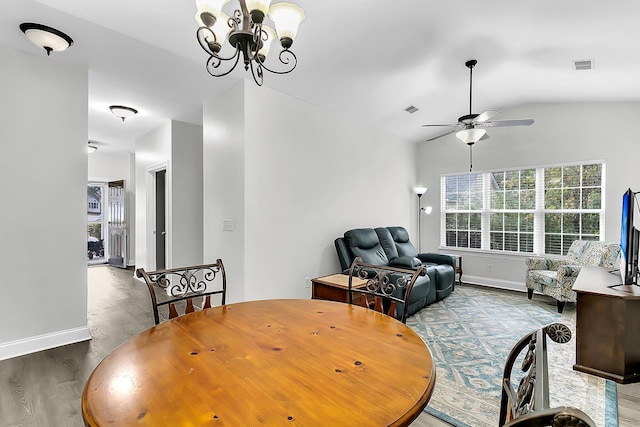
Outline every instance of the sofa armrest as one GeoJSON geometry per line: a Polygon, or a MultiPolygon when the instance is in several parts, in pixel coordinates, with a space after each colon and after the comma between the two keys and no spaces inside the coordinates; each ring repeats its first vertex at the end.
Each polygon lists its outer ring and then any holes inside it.
{"type": "Polygon", "coordinates": [[[421,260],[417,258],[408,256],[401,256],[394,258],[390,261],[390,265],[396,267],[404,268],[415,269],[421,266],[422,264],[421,260]]]}
{"type": "Polygon", "coordinates": [[[445,254],[433,253],[420,253],[416,256],[424,263],[425,262],[439,264],[451,265],[455,269],[457,264],[457,260],[455,256],[445,254]]]}
{"type": "Polygon", "coordinates": [[[347,274],[348,270],[350,269],[353,258],[347,246],[344,238],[340,237],[335,239],[334,243],[337,253],[338,257],[343,273],[347,274]]]}

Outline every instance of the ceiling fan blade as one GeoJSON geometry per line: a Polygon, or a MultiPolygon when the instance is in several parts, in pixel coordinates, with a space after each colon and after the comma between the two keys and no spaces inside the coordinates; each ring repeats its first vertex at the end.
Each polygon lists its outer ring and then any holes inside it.
{"type": "Polygon", "coordinates": [[[425,124],[421,126],[424,127],[458,127],[461,125],[457,124],[425,124]]]}
{"type": "Polygon", "coordinates": [[[478,126],[487,127],[495,127],[518,126],[528,126],[534,123],[534,119],[516,119],[514,120],[504,120],[485,122],[477,123],[478,126]]]}
{"type": "Polygon", "coordinates": [[[455,128],[443,133],[437,135],[426,140],[426,142],[432,141],[437,139],[448,135],[457,131],[459,129],[455,128]]]}
{"type": "Polygon", "coordinates": [[[495,110],[487,110],[476,117],[474,120],[475,123],[484,122],[500,114],[502,112],[495,110]]]}

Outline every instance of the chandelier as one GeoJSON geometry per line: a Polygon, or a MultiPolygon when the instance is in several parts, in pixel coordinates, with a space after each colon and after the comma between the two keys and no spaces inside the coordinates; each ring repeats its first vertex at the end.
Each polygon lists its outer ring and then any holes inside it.
{"type": "Polygon", "coordinates": [[[207,72],[214,77],[222,77],[232,72],[242,57],[245,71],[250,69],[254,80],[260,87],[263,83],[263,70],[278,74],[285,74],[294,70],[297,64],[297,57],[290,49],[296,36],[299,24],[305,17],[304,11],[293,3],[277,3],[270,6],[271,0],[238,0],[240,8],[235,10],[232,17],[227,16],[221,8],[231,0],[196,0],[197,12],[195,18],[198,25],[197,39],[201,47],[209,56],[206,63],[207,72]],[[281,69],[269,69],[265,64],[272,40],[278,36],[282,49],[278,56],[281,69]],[[222,55],[223,45],[228,37],[229,44],[236,50],[228,56],[222,55]],[[275,26],[275,29],[263,24],[264,19],[267,15],[275,26]]]}

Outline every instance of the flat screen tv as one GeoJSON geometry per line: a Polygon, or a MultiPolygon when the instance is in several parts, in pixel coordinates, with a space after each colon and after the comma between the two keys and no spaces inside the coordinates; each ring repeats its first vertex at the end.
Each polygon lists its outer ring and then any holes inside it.
{"type": "Polygon", "coordinates": [[[634,217],[635,193],[629,188],[624,194],[622,200],[621,234],[620,243],[621,248],[620,265],[620,272],[623,285],[638,284],[637,280],[638,276],[638,261],[640,233],[634,226],[634,217]]]}

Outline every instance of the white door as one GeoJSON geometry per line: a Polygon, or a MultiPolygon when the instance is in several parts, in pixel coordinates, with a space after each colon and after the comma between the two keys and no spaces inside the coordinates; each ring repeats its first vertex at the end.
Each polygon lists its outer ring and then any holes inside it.
{"type": "Polygon", "coordinates": [[[108,201],[109,205],[108,224],[108,264],[123,268],[126,268],[127,246],[127,237],[126,210],[126,192],[124,179],[117,181],[108,182],[108,201]]]}

